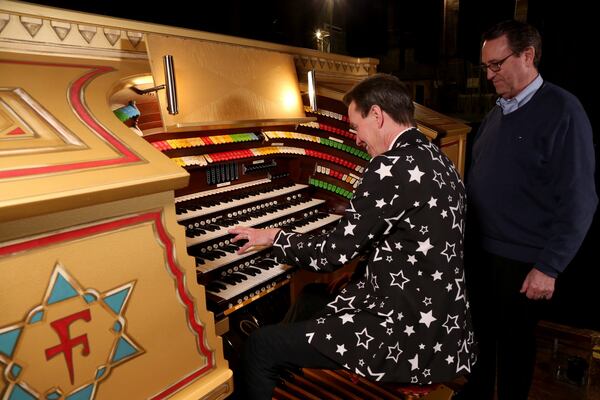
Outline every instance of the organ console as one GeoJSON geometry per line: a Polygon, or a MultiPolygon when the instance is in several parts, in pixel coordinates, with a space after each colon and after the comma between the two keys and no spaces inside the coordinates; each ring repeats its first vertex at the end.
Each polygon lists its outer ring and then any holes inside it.
{"type": "MultiPolygon", "coordinates": [[[[306,281],[329,279],[274,262],[267,248],[258,248],[239,256],[227,230],[234,226],[287,227],[298,232],[327,231],[338,221],[371,157],[355,144],[355,133],[349,127],[341,95],[355,83],[376,71],[377,60],[361,59],[195,31],[110,18],[9,1],[0,3],[0,292],[0,392],[4,398],[154,398],[225,398],[233,391],[230,365],[235,367],[236,332],[248,333],[243,325],[277,321],[306,281]],[[164,91],[144,91],[165,81],[161,58],[171,54],[177,83],[179,113],[168,114],[164,91]],[[307,70],[316,70],[318,109],[310,108],[305,79],[307,70]],[[136,123],[123,125],[130,111],[136,123]],[[224,358],[221,335],[230,364],[224,358]]],[[[441,146],[462,172],[467,126],[417,104],[417,117],[420,129],[441,146]]]]}

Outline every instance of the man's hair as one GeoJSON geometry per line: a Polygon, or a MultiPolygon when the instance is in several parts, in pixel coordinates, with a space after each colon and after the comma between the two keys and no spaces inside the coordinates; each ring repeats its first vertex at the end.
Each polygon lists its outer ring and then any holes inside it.
{"type": "Polygon", "coordinates": [[[482,36],[482,42],[499,38],[505,34],[510,48],[515,53],[519,55],[528,47],[533,47],[535,51],[534,62],[535,67],[538,67],[541,59],[542,51],[542,41],[541,36],[536,28],[526,23],[514,20],[507,20],[498,23],[485,32],[482,36]]]}
{"type": "Polygon", "coordinates": [[[354,86],[343,98],[343,102],[347,106],[354,102],[357,110],[361,113],[362,117],[366,117],[370,111],[373,105],[377,105],[391,117],[396,123],[416,126],[414,115],[415,108],[407,86],[396,77],[388,74],[379,73],[368,77],[354,86]]]}

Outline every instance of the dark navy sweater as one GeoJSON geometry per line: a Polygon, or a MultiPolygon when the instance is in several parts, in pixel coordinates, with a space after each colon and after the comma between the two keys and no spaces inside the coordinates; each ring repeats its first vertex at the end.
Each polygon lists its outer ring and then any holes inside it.
{"type": "Polygon", "coordinates": [[[468,212],[477,221],[482,248],[491,253],[518,261],[533,263],[538,270],[555,277],[564,270],[579,248],[589,228],[598,202],[594,181],[595,160],[591,126],[583,108],[575,96],[555,85],[545,82],[528,103],[510,114],[503,115],[499,105],[492,109],[481,124],[473,145],[472,161],[467,178],[468,212]]]}

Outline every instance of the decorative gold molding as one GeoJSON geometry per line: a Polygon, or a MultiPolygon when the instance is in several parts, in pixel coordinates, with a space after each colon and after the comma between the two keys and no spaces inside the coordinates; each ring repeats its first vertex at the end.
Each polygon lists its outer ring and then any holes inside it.
{"type": "Polygon", "coordinates": [[[146,35],[152,33],[187,38],[201,39],[209,42],[224,43],[284,53],[292,55],[299,74],[314,68],[321,77],[330,74],[357,82],[364,77],[375,73],[379,60],[370,58],[359,58],[321,52],[316,50],[282,45],[200,31],[77,12],[7,0],[0,2],[0,50],[19,52],[107,58],[124,58],[147,59],[146,35]]]}

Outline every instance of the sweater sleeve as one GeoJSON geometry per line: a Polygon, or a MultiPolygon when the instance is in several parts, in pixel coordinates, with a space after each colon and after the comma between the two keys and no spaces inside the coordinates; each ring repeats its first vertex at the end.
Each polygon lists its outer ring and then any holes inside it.
{"type": "Polygon", "coordinates": [[[553,182],[553,194],[556,206],[554,213],[555,217],[550,227],[551,236],[541,252],[535,264],[537,269],[553,277],[562,272],[573,258],[581,245],[591,224],[598,200],[595,188],[594,177],[595,159],[591,126],[583,108],[577,100],[573,98],[574,102],[570,104],[570,110],[560,124],[553,149],[552,159],[549,166],[552,170],[553,182]]]}

